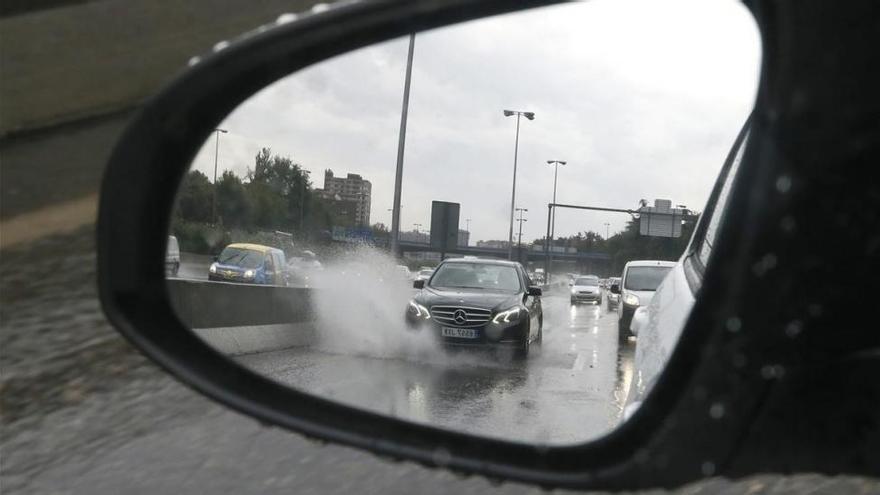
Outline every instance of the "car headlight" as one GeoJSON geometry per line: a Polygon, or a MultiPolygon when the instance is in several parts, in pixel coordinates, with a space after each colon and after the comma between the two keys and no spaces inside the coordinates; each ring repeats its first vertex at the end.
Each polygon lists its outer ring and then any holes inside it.
{"type": "Polygon", "coordinates": [[[411,300],[408,304],[408,308],[407,310],[410,315],[416,318],[430,319],[430,313],[426,307],[418,303],[414,300],[411,300]]]}
{"type": "Polygon", "coordinates": [[[214,274],[217,272],[217,268],[216,263],[212,263],[209,268],[209,272],[212,274],[214,274]]]}
{"type": "Polygon", "coordinates": [[[253,270],[246,270],[244,273],[244,278],[254,278],[254,274],[255,275],[253,270]]]}
{"type": "Polygon", "coordinates": [[[492,319],[492,323],[498,325],[502,325],[507,324],[514,323],[518,322],[522,314],[522,309],[518,306],[504,311],[500,312],[492,319]]]}
{"type": "Polygon", "coordinates": [[[572,293],[570,294],[574,294],[578,291],[574,288],[571,288],[570,292],[572,293]]]}
{"type": "Polygon", "coordinates": [[[638,297],[632,294],[626,294],[623,300],[624,304],[632,306],[638,306],[640,302],[638,297]]]}

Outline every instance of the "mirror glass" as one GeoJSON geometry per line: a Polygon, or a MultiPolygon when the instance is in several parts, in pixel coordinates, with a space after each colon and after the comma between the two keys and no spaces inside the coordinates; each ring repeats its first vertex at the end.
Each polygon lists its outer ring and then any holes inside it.
{"type": "Polygon", "coordinates": [[[688,294],[673,314],[645,320],[665,322],[656,329],[646,322],[635,337],[628,326],[636,307],[651,305],[655,292],[685,290],[668,286],[738,134],[753,105],[760,61],[759,33],[748,11],[735,0],[597,0],[543,8],[461,24],[373,45],[320,63],[266,87],[230,114],[204,144],[180,188],[169,235],[166,265],[171,298],[182,321],[212,346],[242,365],[293,388],[350,405],[429,425],[515,441],[561,444],[583,442],[611,431],[635,409],[666,361],[689,309],[688,294]],[[401,169],[399,205],[395,203],[395,176],[401,169]]]}

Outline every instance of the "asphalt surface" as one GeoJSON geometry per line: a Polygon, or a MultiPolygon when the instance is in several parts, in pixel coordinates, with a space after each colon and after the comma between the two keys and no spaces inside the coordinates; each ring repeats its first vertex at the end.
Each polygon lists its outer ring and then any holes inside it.
{"type": "MultiPolygon", "coordinates": [[[[0,490],[3,494],[38,493],[130,494],[151,493],[407,494],[418,493],[506,494],[543,493],[539,488],[512,483],[492,483],[480,477],[461,478],[446,471],[386,460],[354,449],[311,441],[298,435],[267,426],[215,404],[183,386],[132,349],[106,322],[96,296],[92,229],[86,227],[74,234],[51,237],[14,249],[5,249],[0,256],[0,441],[0,490]]],[[[801,473],[792,476],[760,475],[733,481],[712,477],[674,490],[680,494],[861,494],[880,493],[878,480],[847,476],[832,477],[801,473]]],[[[663,489],[643,493],[667,493],[663,489]]]]}
{"type": "MultiPolygon", "coordinates": [[[[588,304],[570,305],[567,293],[560,289],[544,299],[544,337],[541,345],[533,345],[528,360],[513,359],[509,350],[445,349],[435,346],[413,350],[402,346],[390,352],[388,348],[372,349],[368,346],[347,352],[338,351],[331,343],[318,342],[314,347],[298,348],[241,356],[238,361],[254,370],[297,388],[358,407],[422,423],[475,434],[512,440],[559,444],[580,442],[608,432],[618,423],[632,374],[633,342],[618,348],[616,313],[608,311],[605,305],[588,304]]],[[[402,326],[396,332],[409,332],[402,326]]]]}

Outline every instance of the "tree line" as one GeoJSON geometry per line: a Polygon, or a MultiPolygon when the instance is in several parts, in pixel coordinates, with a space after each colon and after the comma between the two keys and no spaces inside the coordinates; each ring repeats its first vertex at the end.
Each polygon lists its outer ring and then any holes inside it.
{"type": "MultiPolygon", "coordinates": [[[[214,184],[204,173],[197,170],[188,171],[182,182],[172,220],[172,233],[177,236],[183,250],[197,252],[211,252],[217,250],[217,245],[230,241],[230,229],[245,233],[275,230],[292,233],[296,240],[314,242],[327,241],[333,226],[348,226],[349,220],[338,216],[330,204],[317,194],[307,172],[289,157],[273,154],[270,148],[263,148],[255,155],[253,168],[248,167],[245,177],[240,177],[230,170],[225,170],[214,184]],[[216,206],[212,203],[216,192],[216,206]]],[[[232,239],[239,242],[246,239],[232,239]]]]}

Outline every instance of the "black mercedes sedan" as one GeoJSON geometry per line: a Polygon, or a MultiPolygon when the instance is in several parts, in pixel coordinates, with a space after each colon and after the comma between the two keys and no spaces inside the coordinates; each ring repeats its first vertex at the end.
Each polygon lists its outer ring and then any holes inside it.
{"type": "Polygon", "coordinates": [[[428,280],[416,280],[412,286],[420,290],[409,303],[405,313],[407,322],[411,329],[432,332],[440,342],[449,345],[474,346],[504,346],[514,348],[516,357],[527,357],[532,343],[541,343],[543,318],[541,300],[542,288],[532,286],[524,268],[517,262],[482,259],[451,259],[441,263],[428,280]]]}

